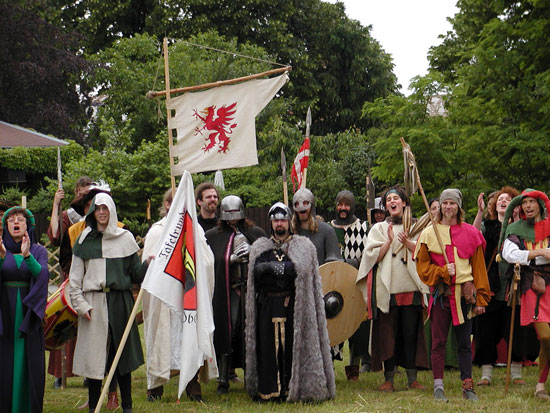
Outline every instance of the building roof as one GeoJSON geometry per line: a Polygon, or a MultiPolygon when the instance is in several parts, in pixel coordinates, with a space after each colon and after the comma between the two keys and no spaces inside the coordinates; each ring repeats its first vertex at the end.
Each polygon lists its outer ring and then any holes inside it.
{"type": "Polygon", "coordinates": [[[44,147],[68,145],[68,143],[60,139],[37,132],[33,130],[10,124],[6,122],[0,121],[0,148],[10,148],[19,146],[28,147],[44,147]]]}

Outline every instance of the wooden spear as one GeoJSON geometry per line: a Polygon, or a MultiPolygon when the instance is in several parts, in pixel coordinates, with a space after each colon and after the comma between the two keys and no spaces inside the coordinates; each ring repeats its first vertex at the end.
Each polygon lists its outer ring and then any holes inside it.
{"type": "Polygon", "coordinates": [[[282,172],[283,188],[283,195],[284,202],[288,207],[288,187],[287,183],[286,164],[286,157],[284,152],[284,148],[281,148],[281,168],[282,172]]]}

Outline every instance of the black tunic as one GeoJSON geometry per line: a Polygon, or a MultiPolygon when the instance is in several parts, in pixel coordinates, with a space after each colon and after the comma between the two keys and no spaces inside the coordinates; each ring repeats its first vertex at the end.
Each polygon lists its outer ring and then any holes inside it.
{"type": "MultiPolygon", "coordinates": [[[[231,250],[230,240],[234,229],[224,224],[222,226],[211,229],[205,233],[207,241],[213,252],[215,260],[215,284],[213,298],[213,312],[215,328],[214,335],[214,343],[216,354],[218,358],[223,354],[233,354],[232,363],[232,367],[241,367],[244,363],[241,359],[243,333],[242,335],[241,312],[245,310],[239,306],[236,325],[232,326],[230,320],[229,308],[231,308],[232,301],[239,300],[235,288],[240,289],[232,283],[231,276],[235,266],[226,261],[226,252],[231,250]],[[230,274],[226,278],[226,264],[230,274]]],[[[246,236],[250,244],[260,237],[265,236],[265,232],[259,227],[253,226],[251,227],[240,227],[240,231],[246,236]]]]}
{"type": "Polygon", "coordinates": [[[287,395],[291,376],[294,327],[294,308],[296,271],[292,262],[281,250],[272,250],[262,253],[256,260],[254,270],[254,278],[256,289],[256,304],[257,308],[256,325],[257,337],[258,395],[265,400],[280,397],[284,399],[287,395]]]}

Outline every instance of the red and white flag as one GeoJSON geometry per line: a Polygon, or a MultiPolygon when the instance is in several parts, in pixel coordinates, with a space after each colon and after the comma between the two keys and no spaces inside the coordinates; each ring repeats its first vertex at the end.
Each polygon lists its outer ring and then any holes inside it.
{"type": "Polygon", "coordinates": [[[304,170],[308,167],[310,148],[310,141],[309,137],[307,137],[300,148],[296,157],[293,164],[291,174],[291,179],[293,186],[293,192],[296,192],[296,187],[301,188],[303,178],[304,170]]]}
{"type": "Polygon", "coordinates": [[[181,175],[185,169],[192,173],[254,165],[258,163],[256,144],[255,117],[261,111],[288,80],[288,74],[269,79],[257,79],[234,85],[223,86],[205,91],[185,94],[169,100],[167,105],[169,109],[175,110],[175,116],[169,119],[168,127],[176,130],[176,141],[169,156],[176,158],[172,171],[173,176],[181,175]]]}
{"type": "Polygon", "coordinates": [[[179,386],[179,397],[204,362],[208,362],[210,376],[217,376],[215,352],[213,342],[214,324],[213,320],[212,299],[214,283],[214,256],[206,241],[203,230],[197,220],[192,178],[189,172],[185,171],[170,208],[157,252],[147,271],[142,287],[181,315],[182,327],[180,379],[179,386]]]}

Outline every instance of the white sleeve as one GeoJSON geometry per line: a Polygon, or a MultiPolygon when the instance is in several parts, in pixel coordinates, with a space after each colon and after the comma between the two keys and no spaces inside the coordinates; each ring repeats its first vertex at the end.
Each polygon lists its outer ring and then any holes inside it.
{"type": "Polygon", "coordinates": [[[520,250],[518,245],[507,239],[504,242],[502,252],[502,256],[508,263],[513,264],[518,263],[521,265],[528,265],[530,261],[528,258],[529,252],[528,250],[520,250]]]}

